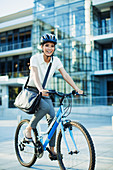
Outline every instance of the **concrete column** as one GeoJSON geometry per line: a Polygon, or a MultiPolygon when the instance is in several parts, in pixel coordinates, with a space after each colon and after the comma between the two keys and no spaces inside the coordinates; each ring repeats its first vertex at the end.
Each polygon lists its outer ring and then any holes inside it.
{"type": "Polygon", "coordinates": [[[4,108],[8,108],[8,86],[2,86],[2,107],[4,108]]]}
{"type": "Polygon", "coordinates": [[[90,14],[91,16],[91,9],[90,11],[91,5],[91,1],[89,0],[85,0],[85,29],[86,43],[86,52],[87,54],[91,52],[91,41],[90,43],[91,39],[91,34],[90,36],[91,28],[91,22],[90,18],[91,20],[90,14]]]}

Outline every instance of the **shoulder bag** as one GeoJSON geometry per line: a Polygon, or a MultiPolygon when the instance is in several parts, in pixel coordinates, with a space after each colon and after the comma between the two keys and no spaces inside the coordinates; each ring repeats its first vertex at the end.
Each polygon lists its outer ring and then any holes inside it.
{"type": "MultiPolygon", "coordinates": [[[[18,95],[15,100],[14,104],[15,106],[28,114],[34,114],[38,109],[42,94],[40,93],[39,92],[37,88],[29,86],[27,86],[29,80],[29,76],[28,78],[23,89],[18,95]]],[[[52,63],[52,62],[50,63],[45,76],[42,86],[44,88],[46,84],[47,80],[50,70],[52,63]]]]}

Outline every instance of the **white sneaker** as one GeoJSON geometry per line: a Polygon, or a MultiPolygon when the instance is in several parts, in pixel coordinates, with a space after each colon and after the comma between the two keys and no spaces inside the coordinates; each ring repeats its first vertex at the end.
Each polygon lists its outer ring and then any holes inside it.
{"type": "Polygon", "coordinates": [[[30,138],[28,137],[27,136],[27,135],[29,132],[26,128],[23,132],[25,140],[29,142],[31,142],[33,141],[31,136],[30,138]]]}

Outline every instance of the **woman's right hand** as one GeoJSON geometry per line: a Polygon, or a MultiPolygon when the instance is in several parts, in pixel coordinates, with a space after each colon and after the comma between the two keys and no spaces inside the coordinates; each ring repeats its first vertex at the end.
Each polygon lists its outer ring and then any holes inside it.
{"type": "Polygon", "coordinates": [[[49,93],[46,93],[50,91],[43,89],[39,91],[42,93],[42,96],[49,96],[49,93]]]}

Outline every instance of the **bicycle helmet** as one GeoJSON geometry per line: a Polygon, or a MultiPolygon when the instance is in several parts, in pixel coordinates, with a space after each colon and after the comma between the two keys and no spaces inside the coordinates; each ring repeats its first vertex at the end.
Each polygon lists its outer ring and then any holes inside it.
{"type": "Polygon", "coordinates": [[[52,42],[56,45],[57,44],[57,40],[54,34],[49,34],[48,33],[44,34],[41,38],[41,45],[45,44],[47,42],[52,42]]]}

